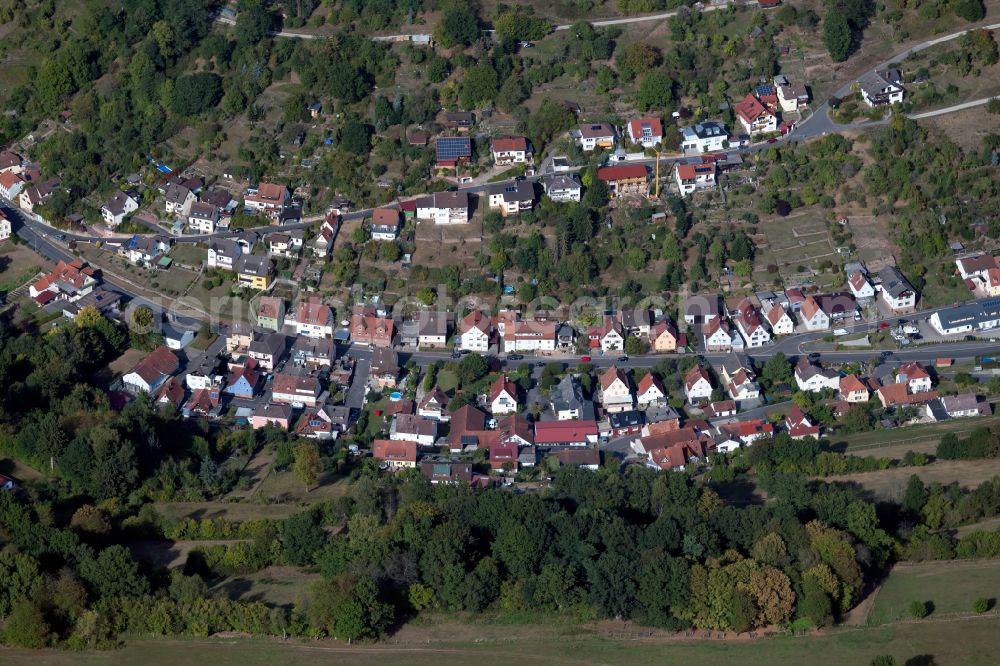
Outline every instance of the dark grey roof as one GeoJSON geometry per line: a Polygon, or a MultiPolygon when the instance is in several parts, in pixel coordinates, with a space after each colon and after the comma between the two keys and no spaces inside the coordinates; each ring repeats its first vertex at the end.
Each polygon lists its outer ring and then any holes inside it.
{"type": "Polygon", "coordinates": [[[966,326],[978,327],[987,322],[1000,319],[1000,299],[986,299],[941,310],[937,314],[944,329],[951,329],[966,326]]]}
{"type": "Polygon", "coordinates": [[[167,187],[165,197],[167,202],[175,204],[183,204],[187,197],[192,194],[190,189],[180,184],[172,184],[167,187]]]}
{"type": "Polygon", "coordinates": [[[729,135],[724,124],[712,121],[707,121],[694,125],[691,129],[698,138],[704,139],[712,137],[724,137],[729,135]]]}
{"type": "Polygon", "coordinates": [[[287,339],[283,334],[275,332],[266,335],[256,340],[252,341],[249,347],[249,352],[256,354],[260,354],[272,356],[275,360],[284,354],[287,344],[287,339]]]}
{"type": "Polygon", "coordinates": [[[265,256],[243,255],[240,259],[237,265],[237,272],[258,277],[263,277],[269,274],[271,269],[271,262],[269,258],[265,256]]]}
{"type": "Polygon", "coordinates": [[[490,196],[502,194],[505,202],[529,202],[534,200],[534,193],[532,184],[525,180],[512,183],[497,183],[489,186],[489,192],[490,196]]]}
{"type": "Polygon", "coordinates": [[[901,78],[898,70],[874,70],[861,77],[858,81],[859,87],[869,96],[875,96],[881,94],[883,90],[890,86],[900,87],[901,78]]]}
{"type": "Polygon", "coordinates": [[[914,290],[903,275],[893,266],[888,266],[879,271],[883,290],[887,292],[894,298],[899,298],[905,291],[913,292],[914,290]]]}
{"type": "Polygon", "coordinates": [[[568,374],[550,391],[550,401],[554,411],[562,411],[580,409],[585,401],[581,385],[574,375],[568,374]]]}
{"type": "Polygon", "coordinates": [[[578,189],[582,186],[575,176],[563,174],[560,174],[548,177],[543,180],[543,186],[546,191],[568,189],[578,189]]]}
{"type": "Polygon", "coordinates": [[[972,392],[964,394],[949,396],[945,396],[941,398],[941,402],[945,409],[949,414],[954,412],[963,411],[974,410],[978,409],[978,396],[972,392]]]}

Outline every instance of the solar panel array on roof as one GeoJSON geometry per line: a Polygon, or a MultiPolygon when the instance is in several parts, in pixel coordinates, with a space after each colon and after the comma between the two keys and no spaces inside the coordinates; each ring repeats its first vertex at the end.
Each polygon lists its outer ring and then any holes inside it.
{"type": "Polygon", "coordinates": [[[454,159],[471,156],[471,142],[469,138],[465,137],[447,137],[443,138],[439,138],[436,143],[436,151],[438,159],[454,159]]]}

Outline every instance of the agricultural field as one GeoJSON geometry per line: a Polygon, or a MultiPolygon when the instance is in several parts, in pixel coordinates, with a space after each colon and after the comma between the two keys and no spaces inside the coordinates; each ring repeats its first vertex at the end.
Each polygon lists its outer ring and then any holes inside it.
{"type": "Polygon", "coordinates": [[[0,245],[0,296],[4,296],[29,282],[37,273],[41,271],[45,261],[27,246],[8,241],[0,245]]]}
{"type": "Polygon", "coordinates": [[[932,451],[943,436],[948,433],[953,433],[960,437],[967,435],[973,430],[980,427],[989,427],[1000,420],[1000,416],[965,419],[957,419],[931,424],[926,424],[844,435],[838,435],[831,438],[832,444],[838,449],[843,447],[849,454],[882,456],[884,448],[893,448],[903,446],[913,446],[915,451],[920,447],[933,443],[932,451]]]}
{"type": "Polygon", "coordinates": [[[903,498],[908,480],[913,475],[917,475],[926,483],[938,482],[944,484],[956,482],[963,488],[974,488],[984,481],[1000,475],[1000,459],[986,459],[971,461],[937,461],[921,467],[903,467],[863,473],[823,477],[826,482],[843,482],[855,484],[861,491],[875,498],[889,501],[900,502],[903,498]]]}
{"type": "Polygon", "coordinates": [[[878,590],[874,604],[867,618],[869,625],[879,625],[910,618],[909,607],[915,601],[926,603],[932,618],[973,613],[973,604],[977,598],[993,599],[994,606],[1000,591],[1000,561],[992,560],[954,561],[896,565],[878,590]]]}
{"type": "Polygon", "coordinates": [[[842,272],[838,269],[842,261],[829,230],[829,224],[824,218],[825,212],[817,207],[796,212],[786,217],[765,220],[759,224],[757,238],[763,236],[763,240],[758,240],[754,278],[759,284],[767,284],[780,276],[782,283],[790,285],[808,283],[815,283],[822,289],[841,288],[842,272]],[[769,267],[777,267],[777,274],[772,273],[769,267]]]}

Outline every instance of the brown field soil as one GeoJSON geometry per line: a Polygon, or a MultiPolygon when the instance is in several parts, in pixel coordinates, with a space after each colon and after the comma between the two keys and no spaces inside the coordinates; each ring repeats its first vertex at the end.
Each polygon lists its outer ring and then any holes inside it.
{"type": "Polygon", "coordinates": [[[36,274],[47,266],[48,262],[28,246],[14,243],[9,240],[0,244],[0,294],[5,294],[15,290],[30,281],[36,274]]]}
{"type": "Polygon", "coordinates": [[[957,112],[925,119],[918,121],[920,125],[940,131],[965,151],[977,151],[982,149],[984,137],[989,134],[996,131],[997,125],[1000,121],[996,115],[987,113],[985,105],[957,112]]]}
{"type": "Polygon", "coordinates": [[[823,477],[826,482],[848,482],[856,484],[862,489],[881,499],[890,500],[898,500],[902,498],[909,478],[913,475],[920,477],[925,483],[936,482],[946,484],[957,481],[963,488],[975,488],[984,481],[1000,475],[1000,460],[990,460],[958,461],[937,461],[922,467],[905,467],[864,473],[823,477]]]}

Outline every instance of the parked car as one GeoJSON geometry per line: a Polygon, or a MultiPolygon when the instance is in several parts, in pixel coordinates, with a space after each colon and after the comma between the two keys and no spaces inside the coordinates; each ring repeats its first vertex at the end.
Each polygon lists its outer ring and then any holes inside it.
{"type": "Polygon", "coordinates": [[[879,323],[879,329],[886,329],[890,327],[889,321],[888,323],[884,321],[879,323]]]}
{"type": "Polygon", "coordinates": [[[523,355],[519,354],[508,354],[507,359],[510,360],[519,360],[523,359],[523,355]]]}
{"type": "Polygon", "coordinates": [[[584,355],[586,356],[582,356],[580,360],[581,362],[586,363],[591,361],[591,358],[592,357],[584,355]]]}
{"type": "Polygon", "coordinates": [[[624,356],[619,356],[617,359],[618,362],[627,362],[630,358],[626,355],[622,355],[624,356]]]}

